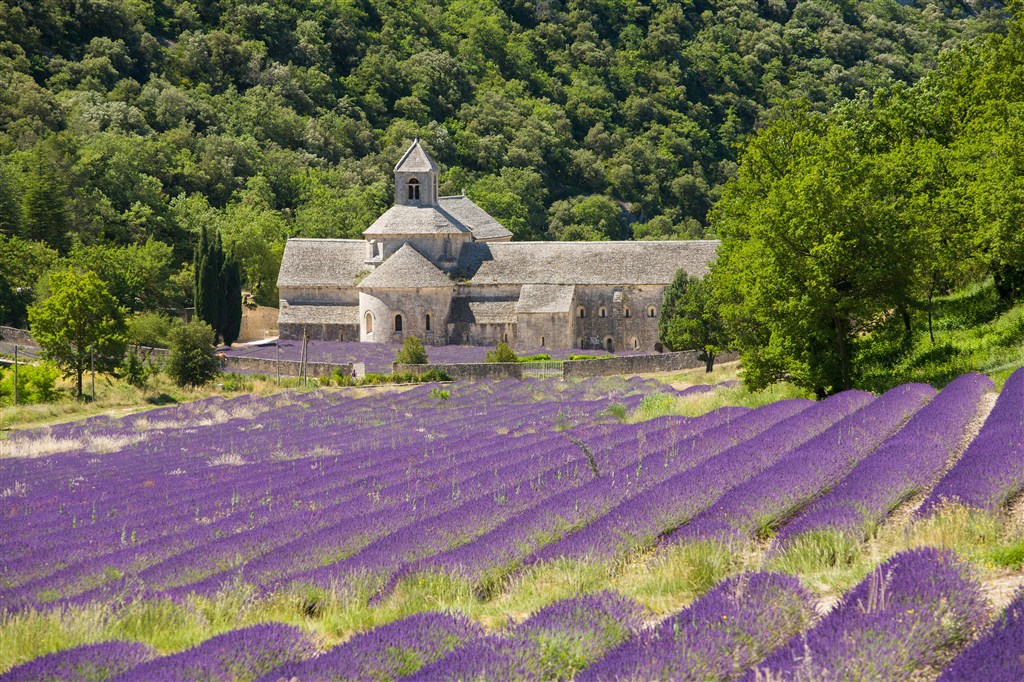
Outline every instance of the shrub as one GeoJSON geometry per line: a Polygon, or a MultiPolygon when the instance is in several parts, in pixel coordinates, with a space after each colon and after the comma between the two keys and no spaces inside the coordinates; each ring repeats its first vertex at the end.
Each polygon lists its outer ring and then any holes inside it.
{"type": "Polygon", "coordinates": [[[180,320],[173,319],[163,313],[155,312],[140,312],[128,320],[128,338],[130,343],[141,346],[160,348],[167,348],[169,344],[172,330],[181,324],[180,320]]]}
{"type": "Polygon", "coordinates": [[[140,389],[145,387],[149,377],[149,372],[136,351],[137,350],[131,349],[126,356],[125,360],[121,368],[121,375],[129,385],[140,389]]]}
{"type": "Polygon", "coordinates": [[[440,401],[444,401],[450,399],[450,391],[437,388],[433,388],[430,393],[430,397],[436,399],[440,401]]]}
{"type": "Polygon", "coordinates": [[[426,383],[429,382],[447,382],[452,380],[451,376],[441,370],[435,368],[427,371],[417,377],[417,381],[426,383]]]}
{"type": "Polygon", "coordinates": [[[425,348],[421,340],[414,336],[410,336],[404,339],[403,345],[395,357],[395,362],[401,364],[427,364],[428,358],[425,348]]]}
{"type": "Polygon", "coordinates": [[[519,360],[512,348],[506,343],[501,342],[494,350],[488,351],[485,357],[485,361],[489,363],[499,363],[516,362],[519,360]]]}
{"type": "Polygon", "coordinates": [[[187,324],[179,326],[172,331],[170,341],[170,352],[166,367],[167,373],[178,387],[199,386],[210,381],[218,372],[218,363],[214,353],[214,333],[212,327],[197,318],[187,324]]]}
{"type": "MultiPolygon", "coordinates": [[[[18,368],[18,396],[19,404],[34,404],[52,402],[57,399],[57,392],[55,386],[59,373],[57,367],[49,362],[41,362],[33,365],[20,364],[18,368]]],[[[0,403],[9,404],[13,403],[14,393],[14,373],[13,368],[9,368],[0,373],[0,403]]]]}
{"type": "Polygon", "coordinates": [[[517,359],[518,362],[530,362],[547,361],[551,360],[551,356],[546,353],[541,353],[539,354],[530,355],[524,356],[518,356],[517,359]]]}

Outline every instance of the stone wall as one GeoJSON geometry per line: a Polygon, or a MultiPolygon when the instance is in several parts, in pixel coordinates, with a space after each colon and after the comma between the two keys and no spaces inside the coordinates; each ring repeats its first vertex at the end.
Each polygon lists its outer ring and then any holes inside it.
{"type": "MultiPolygon", "coordinates": [[[[274,359],[226,356],[223,360],[223,370],[229,372],[238,372],[262,374],[271,377],[276,377],[278,370],[278,361],[274,359]]],[[[343,374],[351,374],[352,365],[346,364],[307,362],[306,369],[306,375],[310,378],[328,376],[339,370],[343,374]]],[[[280,360],[280,367],[281,377],[300,377],[301,362],[292,360],[280,360]]]]}
{"type": "MultiPolygon", "coordinates": [[[[563,363],[563,378],[582,377],[679,371],[704,366],[704,362],[697,357],[697,351],[684,351],[680,352],[647,355],[625,356],[587,360],[567,361],[563,363]]],[[[716,358],[716,363],[734,361],[738,356],[734,353],[726,353],[716,358]]]]}
{"type": "Polygon", "coordinates": [[[254,308],[243,306],[242,311],[242,318],[238,341],[245,342],[264,339],[277,335],[279,309],[267,306],[258,306],[254,308]]]}
{"type": "Polygon", "coordinates": [[[37,346],[35,341],[28,332],[29,331],[10,327],[0,326],[0,339],[11,344],[28,345],[37,346]]]}
{"type": "Polygon", "coordinates": [[[449,375],[453,380],[508,379],[523,379],[523,363],[463,363],[412,365],[393,363],[393,372],[398,373],[410,372],[418,376],[430,370],[440,370],[449,375]]]}

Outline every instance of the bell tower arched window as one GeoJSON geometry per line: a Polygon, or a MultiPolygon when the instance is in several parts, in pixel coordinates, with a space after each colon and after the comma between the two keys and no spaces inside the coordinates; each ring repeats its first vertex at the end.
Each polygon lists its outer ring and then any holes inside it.
{"type": "Polygon", "coordinates": [[[420,184],[418,179],[413,178],[408,181],[408,200],[413,201],[418,201],[420,198],[420,184]]]}

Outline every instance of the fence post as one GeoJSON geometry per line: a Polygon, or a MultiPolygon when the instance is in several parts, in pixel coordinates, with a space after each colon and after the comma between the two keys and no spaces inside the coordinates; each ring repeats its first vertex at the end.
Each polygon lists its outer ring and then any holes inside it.
{"type": "Polygon", "coordinates": [[[91,382],[91,399],[94,404],[95,401],[95,367],[94,363],[95,351],[95,344],[91,348],[90,360],[91,382]]]}
{"type": "Polygon", "coordinates": [[[19,372],[18,367],[18,346],[14,344],[14,405],[17,406],[19,401],[18,382],[18,376],[19,372]]]}

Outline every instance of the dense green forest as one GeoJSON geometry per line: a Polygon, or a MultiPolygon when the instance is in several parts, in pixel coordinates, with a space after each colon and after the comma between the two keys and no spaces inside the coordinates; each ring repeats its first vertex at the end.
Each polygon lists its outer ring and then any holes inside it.
{"type": "Polygon", "coordinates": [[[884,388],[915,376],[940,384],[965,371],[999,372],[1024,363],[1024,306],[1013,306],[1024,301],[1024,16],[1018,14],[1006,31],[948,53],[939,68],[912,87],[896,86],[850,101],[822,115],[802,105],[789,106],[751,140],[741,156],[738,173],[714,208],[711,222],[724,241],[712,277],[725,320],[744,361],[744,380],[755,389],[785,378],[824,395],[854,386],[884,388]],[[939,336],[935,318],[940,297],[943,319],[939,336]]]}
{"type": "Polygon", "coordinates": [[[191,304],[192,250],[201,225],[215,226],[242,269],[243,285],[262,303],[276,303],[274,280],[286,236],[355,237],[392,202],[391,168],[412,137],[419,135],[442,166],[444,193],[467,192],[522,239],[684,238],[709,235],[707,213],[736,171],[737,151],[750,134],[797,100],[822,113],[848,98],[865,97],[900,82],[914,83],[935,67],[939,53],[985,33],[1004,31],[1003,14],[982,2],[865,0],[693,0],[682,2],[515,0],[332,0],[284,1],[1,0],[0,9],[0,306],[6,321],[24,322],[24,304],[46,291],[45,272],[59,263],[88,267],[99,274],[123,307],[136,311],[191,304]]]}

